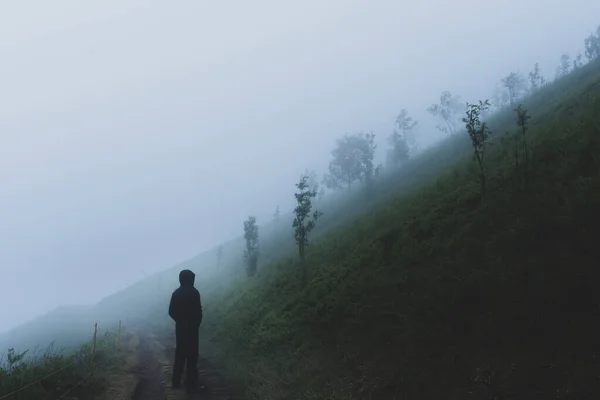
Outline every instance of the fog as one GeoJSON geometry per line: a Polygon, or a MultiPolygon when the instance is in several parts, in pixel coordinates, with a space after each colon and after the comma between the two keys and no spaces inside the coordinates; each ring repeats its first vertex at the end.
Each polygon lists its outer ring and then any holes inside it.
{"type": "Polygon", "coordinates": [[[496,82],[514,69],[526,73],[538,61],[545,77],[553,77],[561,51],[574,55],[582,49],[583,39],[597,26],[600,3],[594,0],[550,1],[513,0],[480,2],[475,0],[405,2],[365,0],[224,2],[113,0],[93,3],[62,0],[51,2],[21,0],[0,5],[0,284],[0,332],[66,304],[90,304],[149,275],[242,233],[242,222],[250,213],[262,221],[269,220],[277,204],[285,211],[292,208],[295,182],[306,167],[324,173],[335,139],[343,134],[373,130],[378,136],[380,156],[399,110],[405,108],[420,122],[419,145],[425,147],[444,137],[424,110],[439,99],[440,91],[449,90],[470,101],[490,97],[496,82]]]}

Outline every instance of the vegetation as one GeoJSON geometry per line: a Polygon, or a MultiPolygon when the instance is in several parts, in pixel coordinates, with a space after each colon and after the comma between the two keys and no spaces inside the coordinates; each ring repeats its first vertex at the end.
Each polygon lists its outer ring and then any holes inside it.
{"type": "Polygon", "coordinates": [[[415,130],[418,124],[418,121],[414,121],[408,114],[407,109],[402,109],[396,119],[397,130],[396,127],[389,138],[389,141],[391,148],[388,154],[389,160],[389,164],[396,168],[408,161],[411,155],[416,149],[416,143],[415,130]]]}
{"type": "Polygon", "coordinates": [[[529,162],[529,153],[527,145],[527,141],[528,121],[531,117],[526,109],[525,109],[520,105],[514,110],[517,115],[517,126],[520,131],[520,135],[515,136],[519,138],[516,142],[517,148],[516,157],[516,165],[517,169],[520,167],[519,162],[519,152],[520,148],[523,155],[523,159],[522,162],[525,175],[527,175],[527,170],[529,162]]]}
{"type": "Polygon", "coordinates": [[[295,217],[292,224],[294,231],[294,236],[298,249],[302,271],[302,281],[305,285],[306,279],[305,258],[306,250],[309,244],[308,238],[310,233],[314,228],[317,220],[323,214],[319,211],[314,211],[311,216],[312,200],[317,194],[316,188],[311,189],[308,182],[309,177],[304,174],[296,185],[299,191],[295,196],[297,202],[297,206],[294,210],[295,217]]]}
{"type": "Polygon", "coordinates": [[[471,140],[472,145],[475,158],[476,158],[480,171],[481,198],[482,202],[485,195],[486,187],[486,176],[484,164],[484,160],[486,144],[491,133],[486,122],[481,121],[481,114],[489,108],[490,104],[488,100],[483,101],[479,101],[479,104],[467,104],[467,108],[466,117],[462,119],[465,124],[467,132],[471,140]]]}
{"type": "Polygon", "coordinates": [[[310,190],[318,193],[320,187],[317,174],[314,170],[310,170],[306,169],[303,175],[307,177],[307,183],[308,187],[310,190]]]}
{"type": "Polygon", "coordinates": [[[558,78],[566,76],[570,72],[571,68],[571,59],[569,54],[567,53],[563,53],[560,58],[560,63],[558,69],[557,67],[556,75],[558,78]]]}
{"type": "Polygon", "coordinates": [[[344,188],[351,188],[352,184],[358,181],[364,182],[369,186],[372,182],[375,174],[374,157],[376,146],[374,142],[375,138],[375,133],[359,133],[354,135],[347,134],[337,140],[335,149],[332,152],[332,159],[329,165],[329,174],[324,177],[324,183],[328,188],[338,190],[344,188]]]}
{"type": "Polygon", "coordinates": [[[452,95],[450,91],[445,91],[441,94],[439,104],[433,104],[426,110],[432,115],[442,120],[442,125],[438,125],[437,128],[444,133],[453,134],[456,132],[459,127],[460,116],[464,109],[460,100],[460,97],[452,95]]]}
{"type": "Polygon", "coordinates": [[[250,216],[244,223],[244,238],[246,242],[246,246],[244,252],[244,256],[246,267],[247,276],[252,277],[256,274],[259,255],[259,239],[258,226],[256,223],[256,219],[254,216],[250,216]]]}
{"type": "Polygon", "coordinates": [[[516,72],[512,72],[501,80],[503,85],[508,91],[508,101],[511,106],[526,93],[526,89],[525,80],[522,75],[516,72]]]}
{"type": "Polygon", "coordinates": [[[583,56],[580,51],[577,56],[573,61],[573,69],[575,69],[579,68],[583,66],[583,56]]]}
{"type": "Polygon", "coordinates": [[[528,78],[529,76],[530,86],[530,90],[532,93],[535,92],[547,84],[547,82],[543,76],[541,74],[539,63],[535,63],[533,71],[529,73],[528,78]]]}
{"type": "Polygon", "coordinates": [[[114,332],[108,330],[102,337],[97,338],[95,353],[92,352],[93,348],[91,342],[82,346],[76,351],[68,352],[61,350],[56,350],[52,344],[44,351],[35,351],[31,356],[29,351],[18,352],[11,347],[0,360],[0,399],[7,398],[13,400],[36,400],[50,398],[57,398],[68,393],[68,398],[90,398],[102,392],[108,382],[110,372],[116,369],[123,361],[116,348],[116,336],[114,332]]]}
{"type": "MultiPolygon", "coordinates": [[[[600,305],[600,296],[593,284],[599,279],[592,229],[600,224],[600,159],[594,156],[600,151],[600,64],[589,63],[521,100],[516,110],[501,110],[484,121],[491,131],[507,131],[510,138],[527,139],[529,184],[525,189],[517,184],[518,169],[500,141],[490,140],[486,145],[487,197],[481,205],[470,176],[479,163],[470,161],[467,135],[457,135],[408,163],[396,173],[382,176],[373,189],[378,199],[351,196],[328,209],[304,266],[310,273],[307,284],[300,285],[292,272],[299,261],[290,258],[276,259],[265,265],[260,282],[243,283],[205,297],[211,309],[203,325],[202,344],[207,353],[235,378],[250,398],[292,399],[439,398],[591,398],[600,393],[596,372],[600,364],[597,358],[599,326],[586,316],[600,305]]],[[[473,131],[481,130],[482,123],[473,123],[473,131]]]]}
{"type": "Polygon", "coordinates": [[[600,58],[600,24],[597,29],[595,34],[591,33],[584,41],[585,51],[586,58],[590,61],[594,61],[600,58]]]}

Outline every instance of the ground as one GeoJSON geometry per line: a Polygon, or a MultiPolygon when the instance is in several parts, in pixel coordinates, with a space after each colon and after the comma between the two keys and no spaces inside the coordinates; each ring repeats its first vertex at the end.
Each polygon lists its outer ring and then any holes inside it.
{"type": "Polygon", "coordinates": [[[215,367],[201,354],[198,362],[200,390],[194,394],[186,394],[184,389],[174,390],[170,388],[170,381],[175,350],[174,346],[175,340],[174,335],[157,336],[145,329],[137,329],[132,331],[131,335],[126,345],[127,357],[127,362],[118,375],[113,378],[111,386],[102,399],[163,400],[182,400],[187,399],[216,400],[240,400],[242,397],[237,396],[225,377],[218,373],[215,367]]]}

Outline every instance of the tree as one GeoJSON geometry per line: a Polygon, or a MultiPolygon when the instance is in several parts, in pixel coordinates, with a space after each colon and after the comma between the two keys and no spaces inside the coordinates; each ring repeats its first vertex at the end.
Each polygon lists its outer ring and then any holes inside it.
{"type": "Polygon", "coordinates": [[[509,93],[501,82],[498,82],[495,89],[493,97],[494,99],[494,107],[500,109],[509,105],[510,104],[509,93]]]}
{"type": "Polygon", "coordinates": [[[387,153],[387,165],[396,168],[408,161],[410,157],[410,149],[406,137],[394,129],[393,133],[389,136],[389,142],[391,147],[387,153]]]}
{"type": "Polygon", "coordinates": [[[600,59],[600,24],[596,30],[596,34],[592,33],[584,40],[586,58],[590,61],[594,61],[595,60],[600,59]]]}
{"type": "Polygon", "coordinates": [[[359,133],[351,135],[346,134],[341,138],[336,141],[336,147],[331,153],[333,158],[329,164],[329,173],[323,178],[323,182],[329,189],[340,189],[346,187],[350,188],[355,181],[364,181],[370,184],[374,175],[374,166],[373,161],[376,148],[374,141],[375,137],[375,133],[359,133]]]}
{"type": "Polygon", "coordinates": [[[306,169],[304,173],[304,175],[308,176],[308,184],[310,189],[318,192],[319,188],[318,176],[316,172],[314,170],[310,170],[306,169]]]}
{"type": "Polygon", "coordinates": [[[558,78],[566,76],[570,72],[571,62],[570,57],[568,53],[563,53],[560,58],[560,62],[559,66],[556,71],[556,77],[558,78]]]}
{"type": "Polygon", "coordinates": [[[484,198],[486,189],[486,177],[484,165],[485,147],[490,134],[491,134],[486,123],[481,120],[481,112],[486,110],[489,108],[490,104],[488,100],[482,101],[480,99],[479,104],[471,104],[467,103],[466,117],[462,118],[462,120],[465,124],[467,132],[471,139],[475,157],[478,163],[480,171],[481,196],[482,202],[484,198]]]}
{"type": "Polygon", "coordinates": [[[501,79],[503,86],[508,90],[509,100],[509,104],[512,106],[517,99],[525,92],[525,81],[523,77],[520,73],[512,72],[505,77],[501,79]]]}
{"type": "Polygon", "coordinates": [[[529,74],[530,88],[532,92],[535,92],[546,84],[546,82],[543,76],[541,76],[539,65],[538,63],[535,63],[533,72],[529,72],[529,74]]]}
{"type": "Polygon", "coordinates": [[[302,271],[302,282],[306,282],[306,269],[304,264],[306,248],[308,247],[309,243],[308,239],[310,232],[314,229],[316,222],[323,213],[315,209],[311,216],[312,203],[312,199],[317,195],[316,191],[309,189],[308,175],[303,175],[296,185],[298,192],[294,194],[297,202],[297,206],[294,210],[295,217],[292,224],[294,231],[294,237],[298,248],[302,271]]]}
{"type": "Polygon", "coordinates": [[[398,127],[398,129],[405,138],[410,150],[411,155],[416,151],[417,147],[417,142],[416,138],[417,136],[418,122],[408,115],[408,111],[406,109],[402,109],[398,116],[396,118],[396,124],[398,127]]]}
{"type": "Polygon", "coordinates": [[[434,104],[427,108],[427,111],[434,116],[440,118],[443,124],[436,127],[441,131],[448,134],[453,134],[456,132],[459,121],[457,119],[464,110],[461,102],[459,96],[453,96],[448,90],[441,93],[439,104],[434,104]]]}
{"type": "Polygon", "coordinates": [[[362,167],[362,172],[359,177],[359,181],[366,183],[368,188],[370,187],[373,182],[375,172],[374,157],[377,146],[375,143],[375,134],[372,132],[367,134],[361,134],[362,140],[359,141],[360,145],[360,156],[362,167]]]}
{"type": "Polygon", "coordinates": [[[256,274],[259,252],[259,237],[258,226],[256,223],[256,217],[250,216],[244,223],[244,237],[246,241],[246,247],[244,251],[244,256],[246,264],[246,271],[249,278],[256,274]]]}
{"type": "Polygon", "coordinates": [[[217,266],[219,266],[222,259],[223,253],[223,247],[222,245],[218,247],[217,254],[217,266]]]}
{"type": "Polygon", "coordinates": [[[397,130],[396,127],[388,139],[391,146],[391,151],[387,154],[390,158],[390,163],[396,167],[402,164],[408,160],[415,149],[416,142],[414,131],[419,122],[413,120],[408,114],[407,110],[403,108],[396,119],[397,130]]]}
{"type": "Polygon", "coordinates": [[[396,168],[404,163],[409,160],[410,156],[410,148],[406,136],[394,129],[393,133],[389,136],[389,142],[391,147],[387,154],[388,160],[388,164],[396,168]]]}
{"type": "Polygon", "coordinates": [[[521,145],[523,149],[525,174],[527,179],[527,170],[529,159],[529,155],[527,143],[527,139],[526,135],[528,128],[528,121],[531,117],[528,113],[527,109],[523,108],[520,103],[519,106],[513,110],[517,113],[517,125],[521,131],[521,145]]]}
{"type": "Polygon", "coordinates": [[[573,70],[577,69],[583,66],[583,62],[582,59],[583,57],[580,51],[577,56],[573,61],[573,70]]]}

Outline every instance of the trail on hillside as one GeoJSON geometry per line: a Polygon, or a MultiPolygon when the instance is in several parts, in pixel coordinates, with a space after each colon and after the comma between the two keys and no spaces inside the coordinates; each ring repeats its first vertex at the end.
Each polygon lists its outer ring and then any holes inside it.
{"type": "MultiPolygon", "coordinates": [[[[202,354],[201,348],[197,366],[198,366],[199,389],[196,395],[188,395],[188,399],[215,400],[242,400],[242,397],[236,394],[226,378],[218,372],[215,366],[207,359],[202,354]]],[[[172,365],[175,355],[175,347],[174,349],[175,338],[174,333],[157,338],[165,348],[165,355],[172,365]]]]}
{"type": "Polygon", "coordinates": [[[151,350],[148,337],[144,335],[139,335],[140,341],[137,349],[139,362],[131,371],[139,377],[138,383],[131,398],[133,400],[166,400],[165,388],[162,379],[160,365],[158,361],[151,350]]]}

